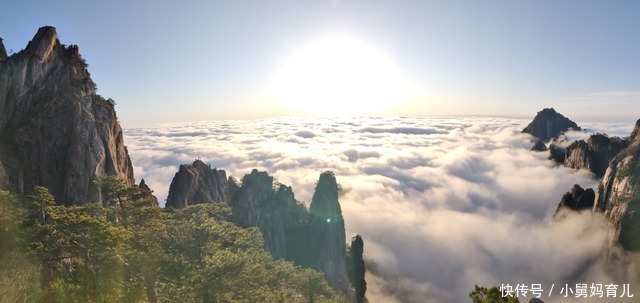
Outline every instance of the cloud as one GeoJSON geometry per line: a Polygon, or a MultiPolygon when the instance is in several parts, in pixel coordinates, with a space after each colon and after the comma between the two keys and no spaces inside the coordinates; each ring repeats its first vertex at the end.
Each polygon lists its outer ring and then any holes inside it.
{"type": "Polygon", "coordinates": [[[381,133],[402,134],[425,135],[436,134],[440,133],[441,134],[447,132],[432,129],[409,127],[384,128],[383,128],[367,127],[359,131],[366,133],[381,133]]]}
{"type": "MultiPolygon", "coordinates": [[[[502,284],[533,283],[554,284],[574,283],[579,278],[585,283],[604,283],[611,280],[597,261],[606,236],[600,217],[587,212],[569,216],[561,221],[550,220],[562,195],[577,183],[585,187],[595,187],[597,182],[591,173],[555,166],[544,153],[530,152],[530,136],[519,133],[529,121],[516,119],[490,118],[404,118],[271,119],[247,121],[222,121],[187,123],[126,129],[125,134],[137,178],[144,178],[163,202],[172,178],[180,164],[190,163],[197,157],[239,179],[254,168],[268,171],[280,182],[292,186],[298,200],[309,203],[320,172],[332,170],[346,191],[340,198],[348,235],[361,234],[365,241],[365,256],[370,271],[368,295],[372,302],[466,302],[474,284],[489,286],[502,284]]],[[[630,134],[633,123],[584,123],[588,130],[630,134]]],[[[589,133],[569,133],[570,138],[581,138],[589,133]]]]}

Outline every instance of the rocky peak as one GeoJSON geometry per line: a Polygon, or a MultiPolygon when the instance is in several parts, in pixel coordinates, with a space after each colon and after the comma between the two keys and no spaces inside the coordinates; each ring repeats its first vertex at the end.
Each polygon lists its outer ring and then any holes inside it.
{"type": "Polygon", "coordinates": [[[133,170],[123,139],[122,130],[118,122],[113,103],[95,94],[95,86],[87,70],[87,66],[75,46],[65,47],[58,42],[55,27],[42,27],[25,49],[2,61],[0,65],[0,124],[2,160],[15,188],[22,193],[36,185],[46,186],[55,197],[57,202],[72,205],[93,202],[99,202],[103,199],[100,189],[92,182],[104,174],[122,178],[129,185],[134,185],[133,170]]]}
{"type": "Polygon", "coordinates": [[[312,241],[311,245],[312,261],[311,267],[324,272],[327,280],[334,288],[348,292],[349,288],[349,283],[347,274],[345,261],[346,257],[346,240],[344,222],[338,198],[339,194],[339,188],[334,174],[328,171],[321,174],[314,193],[310,207],[309,214],[309,225],[312,241]]]}
{"type": "Polygon", "coordinates": [[[61,47],[60,43],[57,38],[57,33],[55,28],[50,26],[45,26],[40,28],[32,40],[30,41],[25,49],[25,53],[31,55],[35,56],[40,60],[40,64],[47,60],[54,51],[54,49],[61,47]]]}
{"type": "Polygon", "coordinates": [[[546,108],[539,112],[538,112],[534,120],[521,132],[530,134],[545,142],[553,138],[560,133],[570,129],[581,130],[581,129],[577,124],[556,111],[552,108],[546,108]]]}
{"type": "Polygon", "coordinates": [[[235,185],[235,181],[231,180],[234,184],[229,187],[235,187],[230,203],[232,210],[234,223],[243,227],[257,227],[262,231],[265,242],[265,247],[275,260],[282,258],[291,260],[290,252],[300,250],[291,238],[289,231],[303,228],[301,224],[306,224],[307,209],[296,200],[291,187],[274,182],[274,178],[266,173],[254,169],[251,173],[244,176],[240,186],[235,185]]]}
{"type": "Polygon", "coordinates": [[[172,180],[166,202],[166,207],[180,209],[190,205],[206,203],[216,203],[225,201],[229,201],[229,193],[227,177],[225,171],[214,168],[198,159],[189,165],[180,165],[179,169],[172,180]]]}
{"type": "Polygon", "coordinates": [[[587,169],[594,173],[600,179],[605,173],[611,159],[617,155],[622,150],[628,146],[628,141],[617,137],[609,137],[604,134],[592,134],[587,142],[580,140],[574,142],[566,148],[565,157],[564,161],[562,162],[564,166],[577,169],[587,169]]]}
{"type": "Polygon", "coordinates": [[[579,185],[575,184],[572,189],[568,192],[564,194],[557,208],[554,216],[556,216],[560,213],[562,209],[568,209],[574,211],[579,211],[592,208],[594,204],[595,196],[594,190],[590,188],[584,189],[579,185]]]}
{"type": "Polygon", "coordinates": [[[152,194],[153,192],[146,183],[144,179],[142,179],[139,184],[138,187],[142,192],[143,194],[143,198],[148,201],[153,205],[155,206],[159,206],[158,199],[152,194]]]}
{"type": "Polygon", "coordinates": [[[311,215],[322,217],[329,219],[333,217],[341,217],[342,215],[340,205],[338,201],[339,190],[335,176],[332,172],[328,171],[321,174],[314,193],[310,207],[310,211],[311,215]]]}
{"type": "Polygon", "coordinates": [[[0,40],[0,61],[1,61],[7,58],[8,56],[6,49],[3,43],[3,39],[1,37],[0,40]]]}

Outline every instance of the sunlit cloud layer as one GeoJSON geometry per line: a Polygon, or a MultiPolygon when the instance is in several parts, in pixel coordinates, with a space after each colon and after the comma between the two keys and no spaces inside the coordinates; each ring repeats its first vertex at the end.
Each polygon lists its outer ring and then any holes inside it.
{"type": "MultiPolygon", "coordinates": [[[[320,172],[333,170],[344,189],[341,201],[348,235],[361,234],[365,241],[365,258],[368,263],[368,295],[373,302],[466,302],[475,283],[486,286],[523,283],[564,284],[582,278],[584,283],[605,283],[610,281],[595,260],[606,240],[600,218],[588,212],[572,215],[559,222],[551,218],[562,195],[576,183],[586,187],[595,187],[597,182],[591,173],[556,166],[547,159],[547,153],[531,152],[532,138],[519,132],[529,121],[499,118],[365,118],[299,119],[279,118],[265,120],[198,122],[127,129],[125,141],[129,148],[137,179],[144,178],[160,200],[164,201],[172,178],[179,166],[199,158],[239,179],[254,168],[269,172],[280,182],[292,186],[298,200],[309,203],[320,172]]],[[[614,135],[628,135],[634,125],[621,123],[580,123],[591,132],[609,132],[614,135]]],[[[570,138],[587,138],[589,134],[571,133],[570,138]]]]}

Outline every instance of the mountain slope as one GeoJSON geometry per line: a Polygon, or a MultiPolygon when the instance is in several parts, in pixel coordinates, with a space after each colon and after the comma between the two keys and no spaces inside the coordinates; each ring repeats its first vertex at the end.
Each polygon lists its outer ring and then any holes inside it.
{"type": "Polygon", "coordinates": [[[58,40],[55,28],[49,26],[40,28],[24,50],[0,60],[0,150],[0,155],[10,182],[22,194],[37,185],[46,186],[55,197],[57,202],[72,205],[100,201],[102,197],[100,190],[93,181],[104,175],[117,176],[130,185],[134,184],[132,165],[123,141],[122,129],[118,123],[113,100],[107,100],[96,94],[96,87],[87,69],[87,65],[80,55],[76,45],[65,46],[58,40]]]}

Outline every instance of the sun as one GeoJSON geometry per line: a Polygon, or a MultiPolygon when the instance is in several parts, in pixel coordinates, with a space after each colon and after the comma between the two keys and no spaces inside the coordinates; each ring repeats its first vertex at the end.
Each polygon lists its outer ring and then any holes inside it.
{"type": "Polygon", "coordinates": [[[383,114],[394,106],[404,94],[405,88],[403,77],[400,71],[389,57],[372,47],[358,40],[344,36],[333,35],[314,41],[299,49],[290,56],[276,73],[272,81],[272,94],[278,104],[297,114],[328,115],[383,114]]]}

